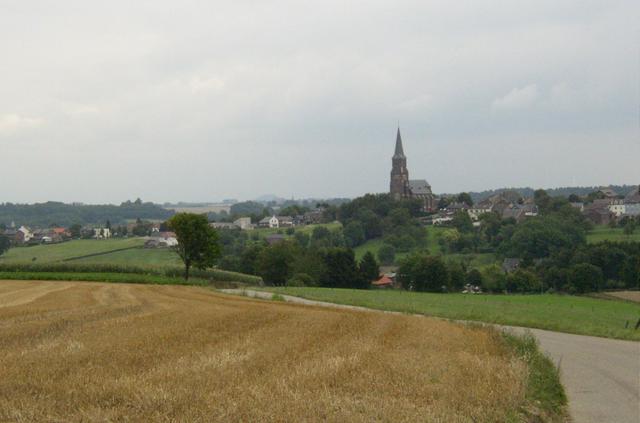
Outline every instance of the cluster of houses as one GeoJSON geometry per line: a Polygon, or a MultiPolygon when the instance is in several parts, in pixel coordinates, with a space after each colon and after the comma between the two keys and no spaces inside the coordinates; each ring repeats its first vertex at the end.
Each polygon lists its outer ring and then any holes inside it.
{"type": "Polygon", "coordinates": [[[70,239],[71,235],[67,228],[60,227],[56,227],[44,229],[32,229],[26,226],[21,226],[16,229],[14,225],[13,226],[2,231],[0,231],[1,234],[8,238],[13,245],[23,245],[56,243],[70,239]]]}
{"type": "Polygon", "coordinates": [[[455,214],[461,211],[467,212],[469,216],[476,226],[480,224],[479,221],[480,216],[487,213],[496,213],[504,219],[512,218],[519,223],[530,217],[538,216],[538,208],[534,203],[533,198],[523,199],[520,194],[514,191],[505,191],[488,198],[471,206],[465,203],[458,202],[454,202],[439,211],[436,215],[432,216],[429,223],[436,225],[446,224],[452,221],[455,214]]]}
{"type": "Polygon", "coordinates": [[[312,224],[322,223],[324,209],[317,209],[304,213],[303,215],[289,216],[282,216],[274,215],[265,217],[256,224],[253,224],[250,217],[242,217],[232,222],[215,222],[211,223],[211,226],[217,229],[232,229],[251,230],[256,228],[273,228],[271,229],[287,228],[312,224]]]}
{"type": "Polygon", "coordinates": [[[178,244],[177,236],[174,232],[166,231],[152,230],[151,234],[145,242],[144,247],[147,248],[168,248],[177,246],[178,244]]]}
{"type": "Polygon", "coordinates": [[[592,202],[587,204],[580,202],[575,202],[570,204],[578,209],[591,221],[595,224],[606,225],[623,219],[627,217],[634,218],[640,216],[640,186],[639,185],[624,197],[620,195],[611,188],[601,188],[598,192],[600,198],[596,199],[592,202]]]}
{"type": "MultiPolygon", "coordinates": [[[[530,217],[538,216],[539,211],[532,198],[523,198],[516,191],[503,191],[471,206],[465,203],[453,202],[428,219],[425,223],[430,223],[436,225],[446,224],[452,221],[455,214],[461,211],[466,211],[476,226],[480,224],[478,219],[482,214],[494,212],[504,219],[512,218],[519,223],[530,217]]],[[[625,196],[620,195],[611,188],[601,188],[597,193],[598,198],[589,203],[581,202],[572,202],[571,205],[581,211],[587,219],[598,225],[605,225],[628,217],[633,218],[640,216],[640,186],[638,186],[625,196]]]]}
{"type": "MultiPolygon", "coordinates": [[[[7,237],[13,246],[26,246],[42,244],[54,244],[70,240],[74,237],[70,228],[60,227],[54,227],[43,229],[38,228],[32,229],[24,225],[17,227],[13,223],[10,227],[0,231],[0,235],[7,237]]],[[[177,245],[177,239],[175,233],[171,232],[160,232],[160,223],[152,223],[150,230],[151,232],[146,241],[145,246],[149,248],[160,247],[172,247],[177,245]]],[[[118,235],[112,228],[105,226],[86,226],[81,228],[79,232],[75,236],[85,239],[94,239],[99,240],[112,238],[114,236],[118,235]]],[[[126,226],[128,233],[132,233],[133,228],[137,224],[131,224],[126,226]]]]}

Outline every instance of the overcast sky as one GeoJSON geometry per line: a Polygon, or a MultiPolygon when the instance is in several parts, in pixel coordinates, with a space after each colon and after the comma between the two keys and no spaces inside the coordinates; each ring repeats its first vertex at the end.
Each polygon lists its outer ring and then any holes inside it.
{"type": "Polygon", "coordinates": [[[640,2],[634,0],[434,1],[336,1],[332,0],[178,1],[0,0],[0,201],[29,202],[50,200],[116,203],[138,197],[152,201],[211,201],[226,198],[250,199],[269,192],[286,197],[353,197],[368,192],[387,192],[397,125],[400,121],[411,179],[428,179],[436,193],[480,190],[509,186],[554,187],[558,186],[640,183],[640,2]]]}

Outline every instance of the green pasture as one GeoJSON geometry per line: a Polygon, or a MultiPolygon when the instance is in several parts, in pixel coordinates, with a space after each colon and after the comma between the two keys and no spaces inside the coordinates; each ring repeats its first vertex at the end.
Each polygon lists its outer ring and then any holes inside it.
{"type": "Polygon", "coordinates": [[[144,245],[144,239],[140,238],[125,238],[123,239],[89,240],[76,240],[55,244],[44,244],[26,247],[17,247],[9,249],[4,255],[0,256],[0,263],[47,263],[56,262],[92,254],[103,253],[124,248],[128,248],[140,246],[144,245]]]}
{"type": "Polygon", "coordinates": [[[309,299],[360,306],[376,309],[434,316],[450,319],[476,321],[498,324],[536,328],[571,333],[640,341],[640,331],[633,328],[640,318],[640,304],[584,297],[546,294],[540,295],[480,295],[421,293],[396,290],[362,290],[317,288],[273,287],[268,290],[278,293],[297,296],[309,299]]]}
{"type": "Polygon", "coordinates": [[[184,265],[176,252],[170,249],[166,248],[149,249],[145,248],[138,248],[122,251],[117,251],[105,254],[74,260],[70,263],[87,264],[103,264],[129,266],[136,266],[160,268],[163,267],[180,267],[184,265]]]}
{"type": "MultiPolygon", "coordinates": [[[[336,230],[342,227],[341,222],[331,222],[333,223],[319,224],[314,224],[296,227],[293,227],[294,231],[304,233],[310,236],[316,227],[325,227],[331,231],[336,230]]],[[[287,228],[257,228],[247,232],[252,236],[256,234],[262,239],[270,235],[275,234],[281,234],[287,237],[290,237],[287,234],[287,228]]]]}
{"type": "Polygon", "coordinates": [[[594,243],[606,241],[613,241],[618,242],[631,241],[640,242],[640,228],[637,228],[633,234],[629,235],[625,235],[622,228],[611,228],[607,226],[597,226],[587,234],[587,243],[594,243]]]}

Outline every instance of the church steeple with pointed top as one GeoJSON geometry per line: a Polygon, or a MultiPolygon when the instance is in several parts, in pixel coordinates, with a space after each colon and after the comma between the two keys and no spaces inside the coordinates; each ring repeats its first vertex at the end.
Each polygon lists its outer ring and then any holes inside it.
{"type": "Polygon", "coordinates": [[[404,153],[400,128],[398,127],[394,154],[392,158],[392,166],[390,182],[390,194],[397,200],[405,198],[417,199],[421,201],[423,211],[428,212],[432,211],[436,209],[436,198],[433,193],[430,185],[427,181],[422,179],[416,180],[409,180],[409,175],[407,165],[407,159],[404,153]]]}
{"type": "Polygon", "coordinates": [[[396,139],[395,152],[393,158],[402,158],[406,159],[405,154],[404,156],[402,141],[400,130],[398,126],[396,139]]]}
{"type": "Polygon", "coordinates": [[[406,198],[409,194],[409,176],[406,161],[406,157],[403,150],[400,128],[398,127],[396,139],[395,151],[392,160],[392,166],[390,184],[390,194],[396,199],[406,198]]]}

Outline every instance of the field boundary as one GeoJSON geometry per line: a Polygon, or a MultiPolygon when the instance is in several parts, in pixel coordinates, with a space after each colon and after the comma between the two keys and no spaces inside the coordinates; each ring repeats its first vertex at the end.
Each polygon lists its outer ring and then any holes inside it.
{"type": "Polygon", "coordinates": [[[140,249],[145,248],[142,246],[135,246],[131,247],[126,247],[107,251],[94,253],[80,256],[63,259],[58,262],[66,262],[99,256],[106,255],[118,252],[131,250],[136,249],[140,249]]]}

